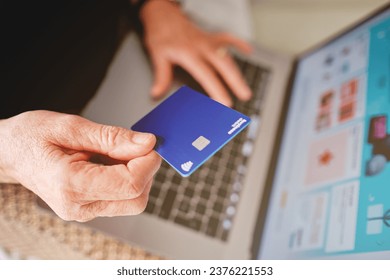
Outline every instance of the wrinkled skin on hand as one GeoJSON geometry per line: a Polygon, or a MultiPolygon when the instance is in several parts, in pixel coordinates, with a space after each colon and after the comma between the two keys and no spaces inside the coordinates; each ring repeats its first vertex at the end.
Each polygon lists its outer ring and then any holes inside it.
{"type": "Polygon", "coordinates": [[[140,213],[145,209],[154,174],[160,166],[162,160],[153,150],[156,140],[153,134],[135,132],[122,128],[97,124],[78,116],[45,111],[31,111],[16,116],[12,118],[0,121],[0,169],[4,176],[13,181],[19,182],[42,198],[62,219],[67,220],[86,221],[99,216],[110,216],[133,215],[140,213]],[[95,163],[98,158],[101,163],[95,163]]]}

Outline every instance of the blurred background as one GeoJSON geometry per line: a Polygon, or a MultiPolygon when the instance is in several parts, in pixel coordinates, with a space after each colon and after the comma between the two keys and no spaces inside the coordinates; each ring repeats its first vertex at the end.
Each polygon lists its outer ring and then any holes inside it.
{"type": "Polygon", "coordinates": [[[338,31],[342,27],[347,26],[366,15],[377,7],[389,2],[388,0],[256,0],[256,6],[254,20],[254,35],[255,41],[268,47],[275,50],[290,54],[296,54],[310,47],[338,31]]]}
{"type": "Polygon", "coordinates": [[[247,1],[225,0],[215,0],[211,1],[203,0],[183,0],[183,7],[194,17],[201,20],[211,22],[221,29],[226,28],[226,20],[225,16],[230,13],[229,9],[234,10],[237,16],[233,18],[228,18],[231,22],[228,27],[231,31],[244,38],[246,38],[270,49],[288,54],[296,54],[303,51],[321,41],[340,30],[340,28],[347,26],[358,20],[385,3],[390,2],[387,0],[253,0],[247,1]],[[209,16],[207,12],[210,6],[215,6],[216,4],[224,8],[218,15],[209,16]],[[247,15],[249,7],[249,3],[254,3],[251,7],[253,16],[253,20],[247,19],[247,15]]]}

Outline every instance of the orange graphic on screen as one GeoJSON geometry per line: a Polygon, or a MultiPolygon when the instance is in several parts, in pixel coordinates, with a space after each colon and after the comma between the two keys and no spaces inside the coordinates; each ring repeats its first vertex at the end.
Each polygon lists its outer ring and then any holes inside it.
{"type": "Polygon", "coordinates": [[[348,82],[343,84],[341,88],[340,103],[338,119],[339,119],[339,122],[344,122],[350,120],[354,118],[356,114],[357,100],[358,81],[357,79],[353,79],[348,82]]]}
{"type": "Polygon", "coordinates": [[[305,185],[309,186],[318,184],[323,182],[336,180],[345,176],[347,168],[348,139],[349,135],[347,130],[334,135],[323,138],[312,143],[309,150],[305,180],[305,185]]]}
{"type": "Polygon", "coordinates": [[[331,161],[333,158],[333,154],[328,150],[325,151],[321,154],[319,156],[319,164],[322,165],[329,165],[331,161]]]}

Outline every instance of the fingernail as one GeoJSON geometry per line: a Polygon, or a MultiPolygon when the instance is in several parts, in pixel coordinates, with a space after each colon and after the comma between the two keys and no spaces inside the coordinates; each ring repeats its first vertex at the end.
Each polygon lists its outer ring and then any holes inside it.
{"type": "Polygon", "coordinates": [[[133,142],[137,144],[144,144],[150,141],[154,136],[152,134],[148,133],[143,133],[137,132],[133,137],[133,142]]]}
{"type": "Polygon", "coordinates": [[[231,108],[233,105],[233,104],[232,100],[228,99],[230,100],[225,100],[221,101],[222,104],[226,106],[231,108]]]}
{"type": "Polygon", "coordinates": [[[243,101],[249,101],[252,97],[252,93],[251,89],[247,86],[246,86],[245,90],[242,91],[242,97],[240,99],[243,101]]]}
{"type": "Polygon", "coordinates": [[[158,86],[153,86],[151,89],[151,93],[152,97],[156,98],[158,94],[158,86]]]}
{"type": "Polygon", "coordinates": [[[161,98],[160,97],[157,92],[151,92],[151,97],[153,101],[157,101],[161,98]]]}

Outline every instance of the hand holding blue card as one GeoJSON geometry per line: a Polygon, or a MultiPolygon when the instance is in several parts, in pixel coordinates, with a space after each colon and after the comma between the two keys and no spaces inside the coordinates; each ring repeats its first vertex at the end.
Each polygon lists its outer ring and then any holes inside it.
{"type": "Polygon", "coordinates": [[[183,86],[135,124],[132,126],[132,130],[153,133],[157,138],[156,152],[169,164],[184,177],[187,177],[245,128],[250,123],[250,118],[238,112],[215,101],[206,96],[191,89],[189,87],[183,86]]]}

